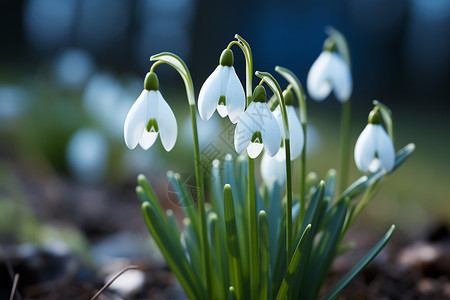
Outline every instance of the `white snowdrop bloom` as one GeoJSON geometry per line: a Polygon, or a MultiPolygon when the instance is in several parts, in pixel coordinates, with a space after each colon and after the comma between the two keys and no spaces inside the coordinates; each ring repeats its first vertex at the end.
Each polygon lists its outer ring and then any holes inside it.
{"type": "Polygon", "coordinates": [[[159,134],[163,145],[166,151],[170,151],[173,147],[176,141],[177,135],[177,123],[173,112],[168,104],[162,96],[158,88],[158,79],[155,73],[151,72],[145,77],[144,89],[129,111],[125,121],[124,130],[124,137],[127,148],[134,149],[138,144],[145,150],[152,146],[159,134]]]}
{"type": "Polygon", "coordinates": [[[309,94],[312,98],[318,101],[324,100],[330,93],[332,89],[336,97],[340,102],[345,102],[350,98],[352,91],[352,75],[349,66],[337,52],[333,51],[324,50],[312,65],[307,77],[307,86],[309,94]]]}
{"type": "MultiPolygon", "coordinates": [[[[261,170],[261,174],[263,181],[268,185],[272,185],[275,181],[282,187],[286,182],[286,163],[284,159],[279,159],[279,154],[273,157],[271,157],[265,152],[261,161],[260,170],[261,170]]],[[[279,152],[280,154],[281,148],[279,152]]]]}
{"type": "Polygon", "coordinates": [[[356,143],[354,153],[355,162],[358,168],[362,172],[375,172],[382,169],[388,172],[392,171],[395,163],[395,150],[391,139],[382,126],[380,120],[378,113],[375,109],[369,116],[369,122],[360,135],[356,143]]]}
{"type": "Polygon", "coordinates": [[[84,182],[99,182],[107,170],[109,153],[109,146],[106,137],[99,131],[92,129],[80,129],[69,140],[66,151],[66,158],[70,170],[77,179],[84,182]]]}
{"type": "Polygon", "coordinates": [[[237,123],[245,108],[245,95],[244,90],[233,66],[233,52],[229,49],[225,49],[222,53],[219,66],[214,71],[207,79],[200,90],[198,101],[198,108],[200,116],[204,120],[209,120],[216,109],[221,117],[229,116],[230,121],[233,123],[237,123]]]}
{"type": "MultiPolygon", "coordinates": [[[[303,129],[297,114],[293,105],[293,95],[290,90],[283,92],[284,96],[286,105],[287,117],[288,115],[289,136],[291,160],[293,160],[300,156],[303,149],[304,143],[304,136],[303,129]]],[[[284,128],[282,116],[280,106],[277,106],[273,113],[279,125],[280,129],[284,128]]],[[[279,159],[285,160],[285,155],[284,142],[278,152],[276,156],[279,159]]],[[[283,136],[283,141],[285,138],[284,134],[285,134],[284,130],[280,130],[283,136]]]]}
{"type": "Polygon", "coordinates": [[[235,130],[234,137],[235,151],[240,154],[246,149],[250,158],[254,159],[260,154],[263,148],[265,149],[269,156],[274,156],[279,150],[281,142],[281,133],[277,122],[274,116],[265,102],[266,96],[265,89],[261,86],[257,86],[254,92],[252,101],[245,112],[241,116],[235,130]]]}

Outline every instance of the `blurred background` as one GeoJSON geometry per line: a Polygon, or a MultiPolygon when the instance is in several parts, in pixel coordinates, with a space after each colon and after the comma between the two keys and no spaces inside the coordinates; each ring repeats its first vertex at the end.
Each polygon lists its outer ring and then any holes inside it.
{"type": "MultiPolygon", "coordinates": [[[[276,64],[294,71],[305,85],[308,70],[320,53],[326,36],[324,28],[330,25],[341,31],[349,42],[354,82],[353,102],[352,145],[364,127],[374,98],[393,109],[396,151],[411,141],[418,146],[411,158],[387,180],[380,192],[364,213],[361,224],[383,231],[394,222],[403,235],[412,235],[433,223],[450,223],[450,159],[450,138],[448,122],[450,91],[450,0],[359,0],[277,1],[134,0],[124,1],[92,0],[18,0],[1,2],[0,7],[0,226],[1,240],[49,244],[80,253],[97,263],[120,255],[116,253],[105,253],[104,249],[116,248],[125,239],[124,244],[137,245],[128,257],[137,256],[148,250],[139,234],[146,234],[134,189],[136,175],[142,172],[147,175],[168,208],[178,211],[168,195],[169,189],[165,174],[169,169],[187,175],[192,174],[193,161],[187,153],[192,150],[186,98],[182,80],[174,70],[164,65],[157,68],[162,93],[175,112],[178,124],[178,139],[173,152],[166,153],[158,140],[149,151],[127,149],[123,141],[123,125],[127,112],[141,91],[144,77],[151,65],[149,56],[169,50],[183,58],[190,69],[197,94],[205,80],[217,65],[220,54],[237,33],[249,42],[253,51],[254,69],[274,73],[276,64]]],[[[327,170],[338,166],[338,154],[340,106],[333,96],[321,103],[307,102],[310,125],[307,169],[316,171],[322,179],[327,170]]],[[[199,121],[201,149],[205,149],[217,140],[217,132],[225,132],[229,123],[214,117],[207,125],[199,121]]],[[[239,49],[234,47],[236,72],[244,83],[245,63],[239,49]]],[[[361,177],[352,160],[351,181],[361,177]]],[[[277,77],[283,87],[287,85],[282,78],[277,77]]]]}

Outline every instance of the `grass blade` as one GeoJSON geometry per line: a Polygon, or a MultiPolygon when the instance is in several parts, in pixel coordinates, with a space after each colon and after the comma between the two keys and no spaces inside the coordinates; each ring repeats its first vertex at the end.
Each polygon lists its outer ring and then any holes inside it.
{"type": "Polygon", "coordinates": [[[339,281],[335,286],[323,299],[328,300],[334,299],[338,294],[357,274],[370,263],[373,259],[383,248],[389,240],[392,234],[395,229],[395,225],[392,225],[388,231],[383,237],[362,260],[339,281]]]}
{"type": "Polygon", "coordinates": [[[226,232],[227,241],[229,266],[230,282],[233,287],[233,290],[237,299],[241,299],[243,294],[242,286],[241,267],[241,262],[239,245],[238,232],[236,228],[236,224],[235,213],[232,194],[231,188],[229,184],[226,184],[224,188],[224,202],[225,210],[226,232]]]}
{"type": "Polygon", "coordinates": [[[145,221],[148,228],[169,266],[183,287],[187,295],[191,299],[199,299],[201,294],[201,289],[195,282],[201,282],[197,273],[196,277],[191,268],[182,248],[171,239],[167,232],[168,230],[164,228],[164,226],[157,214],[156,209],[148,202],[142,203],[142,209],[145,221]]]}
{"type": "Polygon", "coordinates": [[[310,231],[311,227],[311,224],[308,224],[305,228],[301,237],[300,238],[288,267],[288,269],[285,275],[282,283],[278,292],[276,299],[281,300],[285,299],[289,289],[290,285],[293,281],[295,277],[294,274],[300,262],[302,252],[303,242],[310,231]]]}
{"type": "Polygon", "coordinates": [[[265,211],[260,211],[259,216],[259,244],[260,266],[260,295],[259,299],[264,300],[268,299],[269,275],[269,238],[267,216],[265,211]]]}

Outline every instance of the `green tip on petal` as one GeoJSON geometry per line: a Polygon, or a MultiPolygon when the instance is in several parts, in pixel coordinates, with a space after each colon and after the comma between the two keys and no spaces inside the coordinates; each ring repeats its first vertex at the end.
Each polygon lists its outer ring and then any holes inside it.
{"type": "Polygon", "coordinates": [[[376,106],[369,114],[368,119],[368,123],[373,124],[381,124],[381,119],[378,106],[377,108],[376,106]]]}
{"type": "Polygon", "coordinates": [[[253,103],[254,102],[260,102],[265,103],[266,101],[266,92],[264,87],[259,85],[254,89],[254,90],[252,98],[253,103]]]}
{"type": "Polygon", "coordinates": [[[146,128],[147,130],[147,132],[154,132],[156,133],[160,130],[159,129],[156,119],[150,119],[148,123],[146,128]]]}
{"type": "Polygon", "coordinates": [[[218,105],[221,105],[226,106],[226,97],[223,95],[222,94],[219,98],[218,105]]]}
{"type": "Polygon", "coordinates": [[[144,89],[151,91],[152,90],[159,90],[159,81],[157,75],[153,72],[148,72],[146,75],[144,82],[144,89]]]}
{"type": "Polygon", "coordinates": [[[337,46],[335,40],[331,38],[327,38],[324,43],[323,46],[323,51],[336,52],[337,50],[337,46]]]}
{"type": "Polygon", "coordinates": [[[258,143],[262,144],[263,143],[261,133],[262,132],[256,131],[253,135],[251,139],[251,142],[254,143],[258,143]]]}
{"type": "Polygon", "coordinates": [[[292,92],[289,88],[288,90],[283,91],[283,96],[285,101],[285,105],[287,106],[291,106],[293,105],[293,101],[294,97],[292,92]]]}
{"type": "Polygon", "coordinates": [[[219,60],[220,65],[224,66],[228,66],[229,67],[233,66],[234,60],[234,56],[232,50],[228,49],[224,49],[220,57],[220,62],[219,60]]]}

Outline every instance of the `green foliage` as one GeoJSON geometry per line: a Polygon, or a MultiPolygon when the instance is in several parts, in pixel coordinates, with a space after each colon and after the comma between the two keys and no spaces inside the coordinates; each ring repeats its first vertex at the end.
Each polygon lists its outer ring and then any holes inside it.
{"type": "MultiPolygon", "coordinates": [[[[207,209],[208,250],[211,254],[210,269],[213,299],[251,299],[250,280],[251,276],[258,278],[259,294],[257,299],[316,299],[323,294],[325,299],[332,299],[375,257],[388,241],[394,229],[394,225],[362,260],[329,291],[321,290],[334,259],[347,247],[341,243],[348,229],[360,212],[375,195],[380,185],[388,174],[381,170],[368,176],[361,177],[352,184],[341,194],[335,197],[336,191],[336,172],[332,169],[323,181],[311,181],[305,197],[308,201],[303,218],[299,213],[299,194],[295,195],[292,213],[294,232],[294,249],[286,268],[286,203],[283,199],[282,187],[275,184],[271,186],[262,185],[256,192],[257,209],[259,217],[258,224],[259,274],[251,274],[250,262],[248,250],[250,241],[248,227],[247,185],[247,160],[240,157],[234,161],[228,155],[221,167],[217,161],[213,164],[209,185],[208,198],[212,204],[207,209]]],[[[142,203],[142,209],[147,226],[159,247],[166,260],[190,299],[201,299],[205,294],[202,277],[200,217],[195,208],[194,201],[187,188],[176,173],[169,172],[168,177],[186,217],[184,229],[180,233],[171,213],[164,214],[158,200],[144,176],[139,175],[137,192],[142,203]]],[[[395,168],[402,164],[415,148],[411,143],[397,153],[395,168]]]]}

